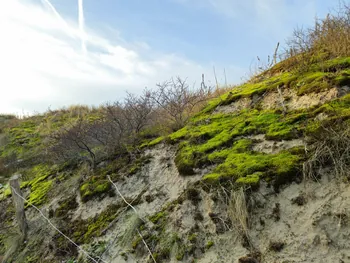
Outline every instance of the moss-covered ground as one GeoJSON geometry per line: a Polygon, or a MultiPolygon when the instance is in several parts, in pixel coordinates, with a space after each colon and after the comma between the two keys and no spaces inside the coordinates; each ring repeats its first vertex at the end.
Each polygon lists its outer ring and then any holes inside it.
{"type": "Polygon", "coordinates": [[[204,110],[192,118],[188,125],[165,138],[161,137],[151,141],[148,145],[153,145],[162,141],[178,145],[178,150],[175,161],[180,173],[184,175],[190,175],[195,173],[195,168],[211,165],[215,165],[213,171],[203,177],[204,181],[213,183],[226,179],[234,180],[237,184],[255,187],[259,185],[260,179],[271,181],[277,186],[294,178],[299,175],[301,166],[306,157],[303,149],[292,149],[274,154],[267,154],[252,151],[253,140],[249,139],[251,135],[263,134],[265,139],[277,141],[305,138],[311,133],[317,132],[319,127],[348,119],[350,115],[350,94],[320,106],[307,109],[293,110],[289,111],[260,109],[259,105],[234,113],[216,113],[212,111],[220,105],[227,105],[243,97],[250,97],[256,94],[261,94],[282,86],[296,91],[298,95],[349,85],[350,81],[350,58],[340,58],[312,64],[307,72],[292,71],[277,73],[269,77],[269,72],[265,73],[262,80],[258,82],[252,81],[235,88],[226,94],[211,101],[204,110]],[[318,121],[316,115],[323,113],[327,116],[323,121],[318,121]]]}

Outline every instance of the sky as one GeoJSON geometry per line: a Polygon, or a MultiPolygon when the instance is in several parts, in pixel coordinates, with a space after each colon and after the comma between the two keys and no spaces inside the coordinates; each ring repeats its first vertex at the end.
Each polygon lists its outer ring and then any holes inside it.
{"type": "Polygon", "coordinates": [[[214,67],[219,84],[225,84],[225,76],[228,84],[238,84],[245,80],[256,65],[258,56],[263,60],[273,53],[276,45],[279,41],[282,47],[286,39],[292,34],[293,28],[312,25],[315,17],[323,17],[337,4],[337,0],[164,0],[0,0],[0,113],[29,114],[76,104],[99,105],[103,103],[122,99],[127,91],[138,94],[145,88],[155,88],[156,84],[177,76],[184,78],[192,85],[199,85],[203,73],[208,85],[214,85],[214,67]]]}

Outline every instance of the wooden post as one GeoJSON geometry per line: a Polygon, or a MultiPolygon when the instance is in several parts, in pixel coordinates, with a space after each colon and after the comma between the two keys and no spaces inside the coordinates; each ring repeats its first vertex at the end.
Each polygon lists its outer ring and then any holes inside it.
{"type": "Polygon", "coordinates": [[[19,176],[20,175],[16,174],[11,177],[9,184],[10,182],[11,191],[14,204],[16,211],[16,216],[20,231],[25,239],[27,234],[28,227],[24,209],[24,201],[21,197],[23,196],[20,187],[19,180],[19,176]]]}

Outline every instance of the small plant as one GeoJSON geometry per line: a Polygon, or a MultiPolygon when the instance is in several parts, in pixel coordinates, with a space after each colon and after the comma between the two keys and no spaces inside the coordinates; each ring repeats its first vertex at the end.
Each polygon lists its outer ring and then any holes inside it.
{"type": "Polygon", "coordinates": [[[207,250],[211,248],[214,244],[214,241],[211,240],[207,242],[206,247],[207,250]]]}
{"type": "Polygon", "coordinates": [[[195,233],[191,234],[189,237],[188,235],[188,239],[191,243],[195,243],[197,240],[197,235],[198,234],[195,233]]]}
{"type": "Polygon", "coordinates": [[[299,205],[297,206],[302,206],[306,204],[307,202],[307,200],[305,196],[301,195],[300,195],[296,197],[291,200],[291,203],[294,204],[299,205]]]}
{"type": "Polygon", "coordinates": [[[272,251],[279,252],[284,248],[285,244],[284,242],[276,241],[272,242],[269,245],[269,249],[272,251]]]}

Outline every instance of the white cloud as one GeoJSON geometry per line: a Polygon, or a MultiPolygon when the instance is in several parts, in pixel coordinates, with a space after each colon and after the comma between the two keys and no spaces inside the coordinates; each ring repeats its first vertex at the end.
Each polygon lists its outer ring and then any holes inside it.
{"type": "Polygon", "coordinates": [[[192,61],[174,54],[160,54],[151,49],[146,43],[127,44],[124,40],[117,43],[103,37],[99,34],[86,28],[85,41],[87,49],[86,53],[81,50],[81,34],[77,23],[61,19],[58,14],[43,6],[18,0],[1,0],[0,5],[0,75],[0,112],[12,112],[19,113],[23,111],[29,112],[46,110],[50,105],[52,109],[71,104],[98,104],[106,101],[121,98],[126,90],[137,92],[146,86],[153,87],[156,83],[176,75],[200,79],[201,74],[211,75],[211,66],[206,68],[192,61]]]}

